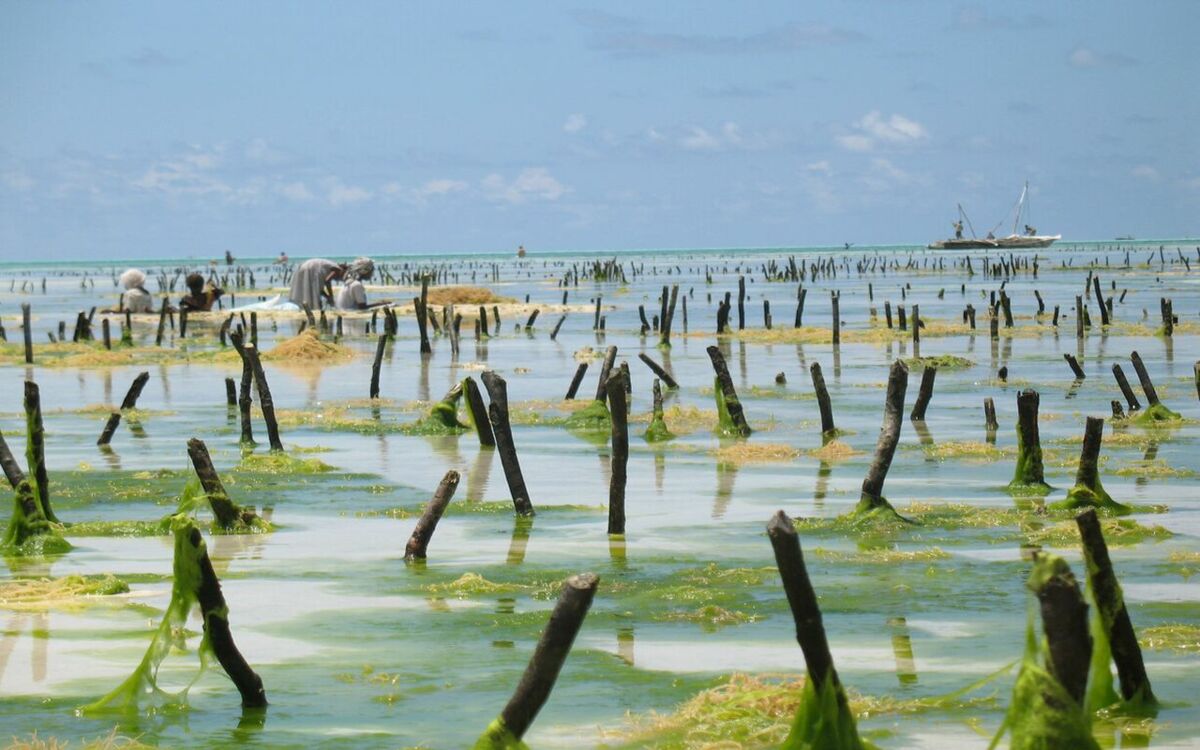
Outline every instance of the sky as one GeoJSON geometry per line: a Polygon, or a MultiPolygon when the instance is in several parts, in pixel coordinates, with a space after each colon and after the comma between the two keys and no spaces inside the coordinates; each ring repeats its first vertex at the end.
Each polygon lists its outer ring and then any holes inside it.
{"type": "Polygon", "coordinates": [[[194,257],[347,254],[545,251],[923,243],[949,235],[960,202],[979,235],[1005,220],[1027,179],[1031,224],[1070,240],[1200,236],[1200,58],[1195,49],[1200,3],[1185,1],[962,4],[918,1],[610,3],[206,2],[41,2],[0,0],[0,260],[194,257]]]}

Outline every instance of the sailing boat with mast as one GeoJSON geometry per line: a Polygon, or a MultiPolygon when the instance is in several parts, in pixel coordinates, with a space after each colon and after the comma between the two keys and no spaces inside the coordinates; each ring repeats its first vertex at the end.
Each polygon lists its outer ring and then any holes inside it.
{"type": "Polygon", "coordinates": [[[1014,209],[1012,233],[1005,237],[994,237],[995,230],[1001,227],[999,223],[988,232],[986,238],[978,238],[971,222],[961,204],[956,205],[960,216],[954,224],[956,237],[928,244],[929,249],[1020,249],[1049,247],[1054,241],[1061,239],[1061,235],[1040,235],[1035,228],[1028,223],[1028,182],[1026,182],[1014,209]],[[1018,234],[1018,228],[1021,224],[1023,213],[1027,217],[1022,233],[1018,234]],[[966,238],[963,233],[964,221],[972,236],[966,238]]]}

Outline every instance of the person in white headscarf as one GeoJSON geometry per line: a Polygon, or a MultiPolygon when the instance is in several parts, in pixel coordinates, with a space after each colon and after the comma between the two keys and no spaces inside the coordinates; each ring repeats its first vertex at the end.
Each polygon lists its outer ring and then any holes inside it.
{"type": "Polygon", "coordinates": [[[361,257],[351,263],[347,268],[345,275],[346,280],[337,297],[336,306],[339,310],[363,310],[369,308],[364,284],[363,282],[371,279],[374,272],[374,265],[372,259],[361,257]]]}
{"type": "Polygon", "coordinates": [[[146,274],[140,270],[131,268],[124,272],[119,279],[120,285],[126,290],[123,294],[121,300],[121,309],[134,313],[148,313],[153,311],[153,299],[151,295],[144,287],[146,279],[146,274]]]}
{"type": "Polygon", "coordinates": [[[321,309],[323,300],[332,305],[334,301],[331,283],[343,278],[348,268],[346,264],[341,264],[334,261],[320,258],[313,258],[303,262],[296,270],[293,276],[288,299],[298,307],[302,308],[306,305],[313,310],[321,309]]]}

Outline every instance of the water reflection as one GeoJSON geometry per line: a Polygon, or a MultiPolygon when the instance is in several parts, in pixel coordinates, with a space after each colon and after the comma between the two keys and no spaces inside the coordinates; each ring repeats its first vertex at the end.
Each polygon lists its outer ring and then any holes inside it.
{"type": "Polygon", "coordinates": [[[486,491],[495,454],[495,448],[488,446],[482,446],[478,452],[467,474],[467,483],[465,498],[468,502],[477,502],[482,500],[486,491]]]}
{"type": "Polygon", "coordinates": [[[524,560],[533,525],[533,516],[516,516],[505,564],[512,565],[520,565],[524,560]]]}
{"type": "Polygon", "coordinates": [[[907,685],[916,684],[918,680],[913,653],[910,635],[905,616],[888,618],[887,623],[891,631],[891,640],[896,666],[897,678],[901,685],[907,685]]]}
{"type": "Polygon", "coordinates": [[[617,628],[617,656],[629,666],[635,666],[634,646],[635,640],[634,628],[631,625],[617,628]]]}
{"type": "Polygon", "coordinates": [[[712,519],[719,519],[723,518],[732,499],[736,479],[739,467],[733,463],[718,462],[716,466],[717,482],[712,514],[712,519]]]}

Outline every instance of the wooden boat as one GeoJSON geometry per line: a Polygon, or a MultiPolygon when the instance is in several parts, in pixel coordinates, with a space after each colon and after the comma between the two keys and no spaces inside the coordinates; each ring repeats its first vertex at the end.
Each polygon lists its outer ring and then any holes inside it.
{"type": "Polygon", "coordinates": [[[1026,182],[1015,208],[1012,233],[1004,237],[994,237],[994,231],[999,227],[999,223],[983,238],[976,237],[973,227],[962,206],[958,203],[959,219],[955,223],[956,237],[930,243],[927,247],[931,249],[1024,249],[1049,247],[1053,242],[1061,239],[1061,235],[1039,235],[1035,228],[1026,223],[1024,234],[1018,234],[1017,230],[1023,212],[1027,212],[1028,183],[1026,182]],[[969,228],[972,236],[968,238],[963,236],[962,231],[964,221],[969,228]]]}

